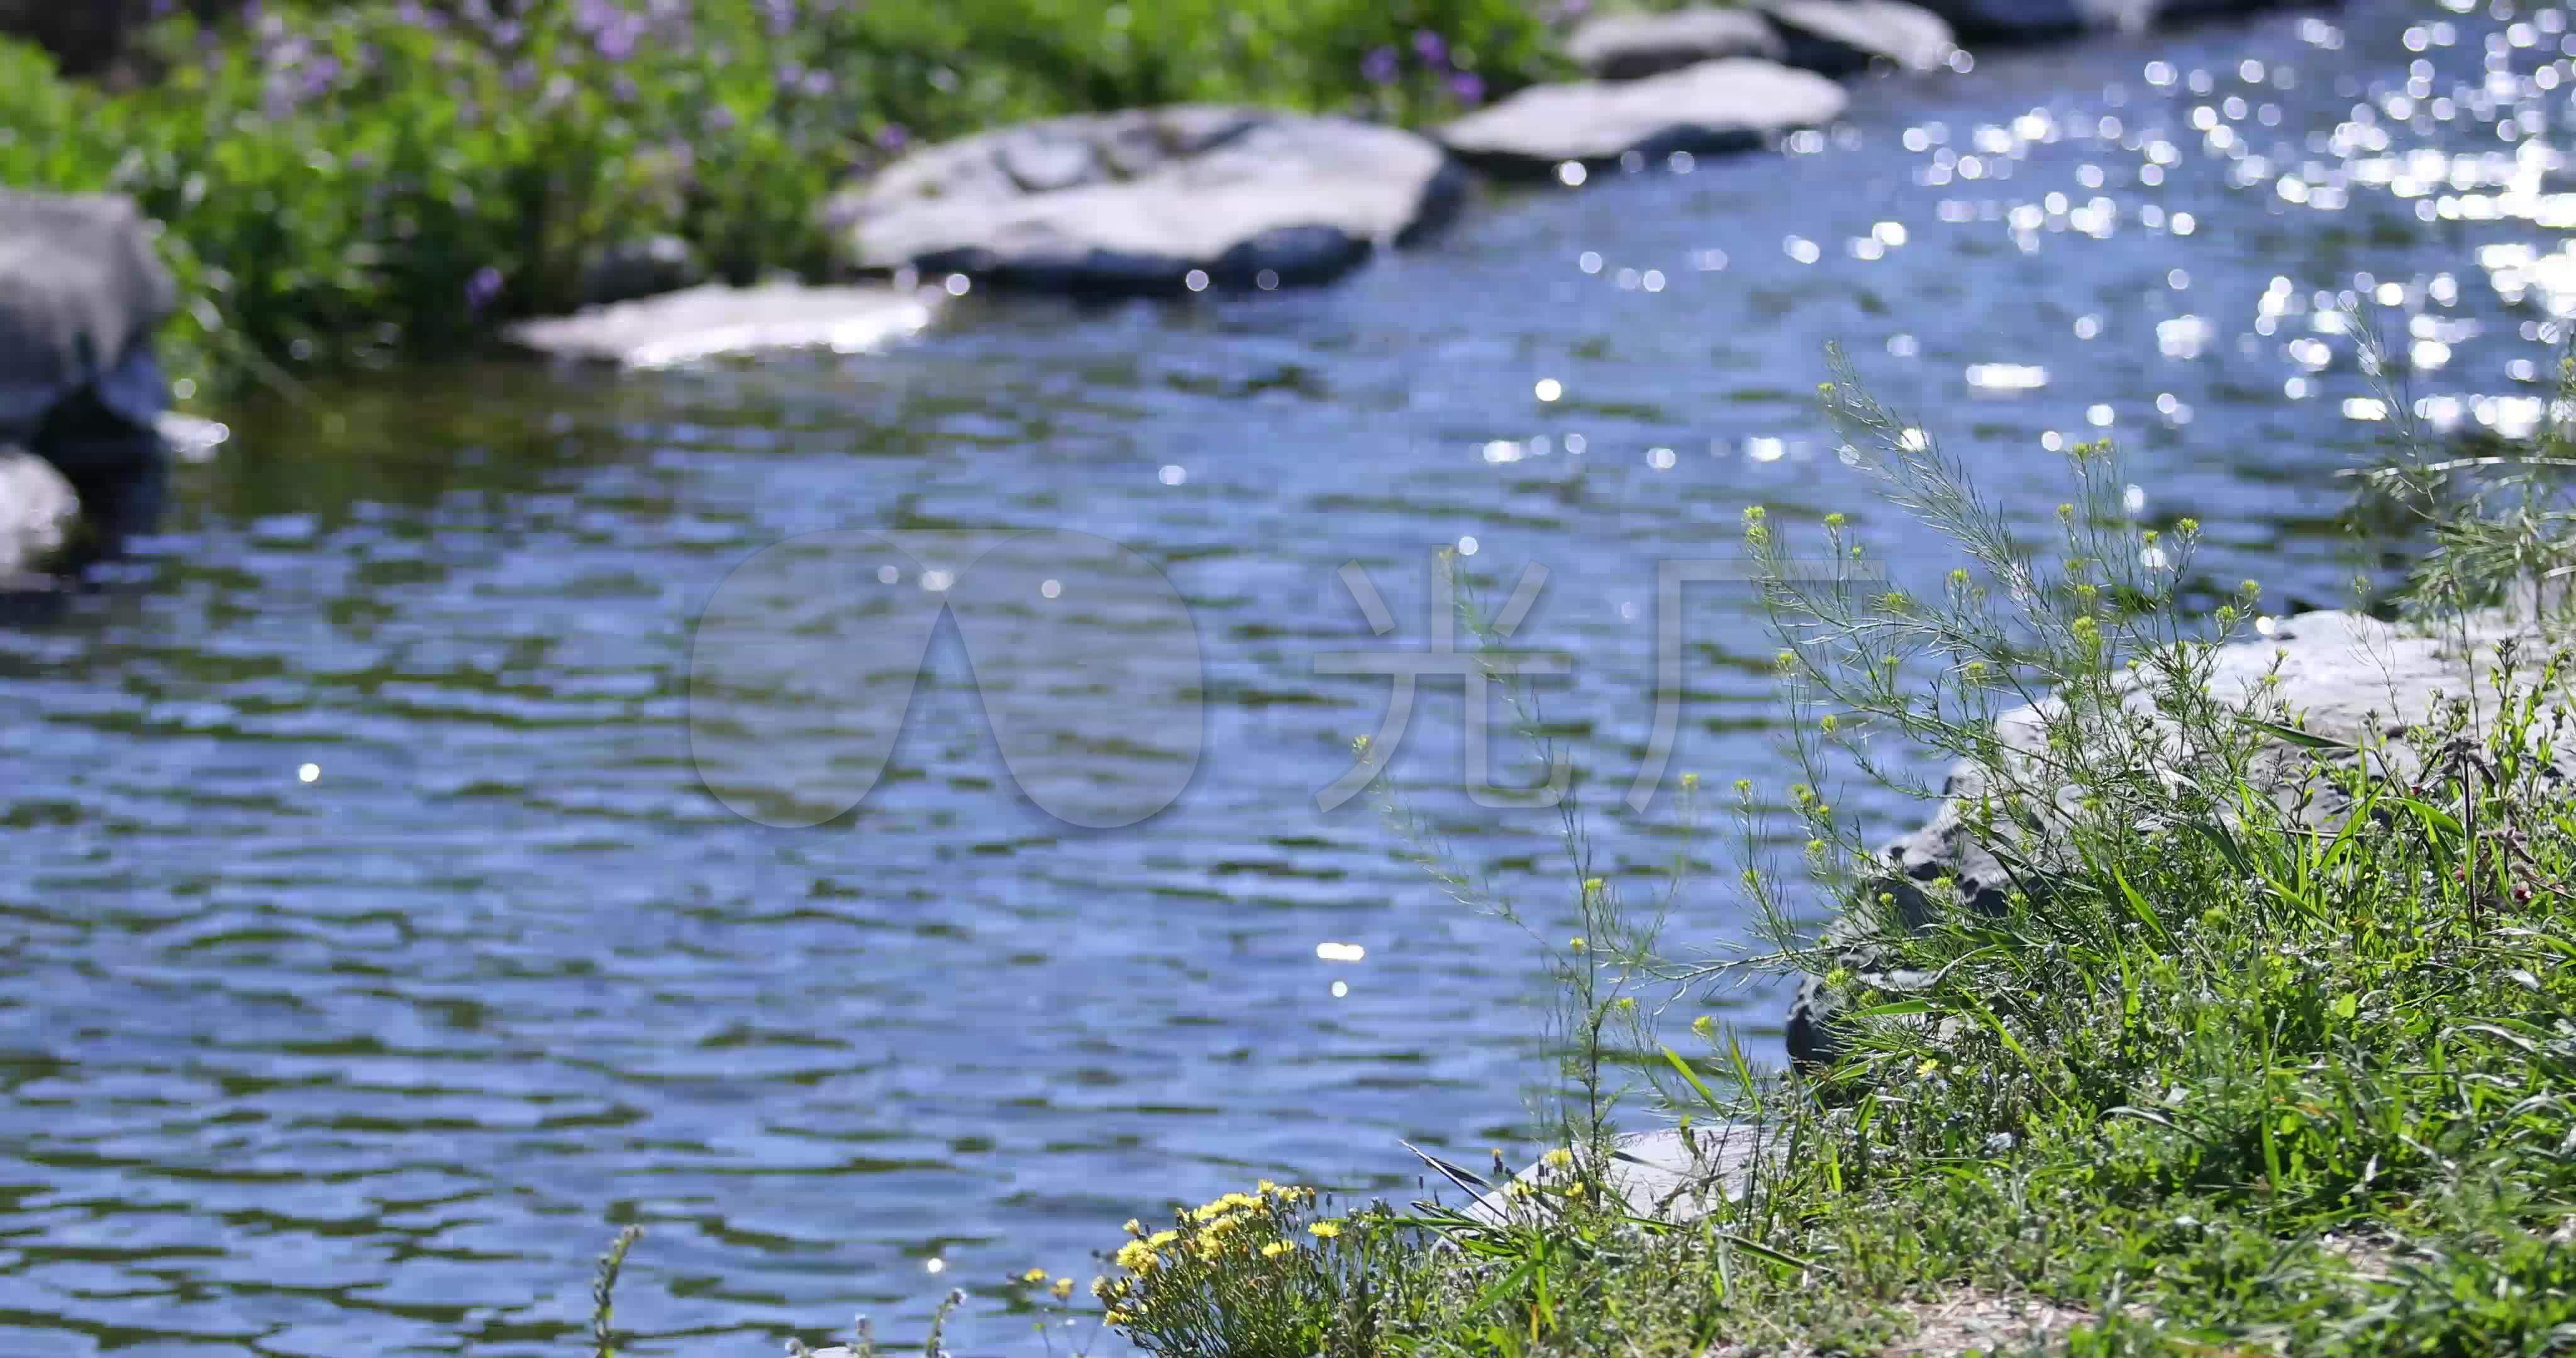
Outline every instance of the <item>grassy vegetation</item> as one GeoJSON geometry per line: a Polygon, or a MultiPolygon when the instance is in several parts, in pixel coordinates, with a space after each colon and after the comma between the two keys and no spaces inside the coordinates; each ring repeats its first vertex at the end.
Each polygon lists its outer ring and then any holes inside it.
{"type": "Polygon", "coordinates": [[[275,3],[207,30],[182,13],[145,34],[140,64],[158,77],[119,93],[60,78],[39,49],[0,39],[0,184],[131,193],[169,229],[164,246],[192,301],[168,341],[177,370],[204,384],[270,379],[322,364],[373,364],[471,341],[504,317],[563,309],[577,298],[583,267],[607,248],[664,233],[682,237],[738,281],[774,269],[819,273],[832,258],[818,208],[834,188],[911,144],[1041,115],[1180,101],[1238,101],[1421,122],[1541,76],[1555,62],[1541,15],[1517,0],[891,0],[574,0],[514,7],[480,0],[364,0],[340,4],[275,3]]]}
{"type": "MultiPolygon", "coordinates": [[[[1270,1184],[1132,1232],[1093,1288],[1127,1340],[1173,1357],[1874,1352],[1896,1344],[2085,1354],[2545,1354],[2576,1350],[2576,825],[2569,655],[2533,640],[2483,653],[2478,677],[2389,741],[2351,746],[2307,730],[2278,699],[2220,703],[2207,689],[2215,647],[2252,635],[2254,585],[2197,616],[2183,608],[2196,526],[2135,524],[2118,506],[2124,478],[2107,446],[2076,449],[2060,538],[2044,551],[2016,537],[1926,434],[1839,382],[1826,402],[1889,500],[1959,543],[1964,561],[1931,598],[1888,591],[1839,517],[1805,560],[1759,508],[1746,514],[1748,554],[1766,565],[1806,782],[1791,790],[1812,872],[1884,955],[1862,977],[1784,926],[1781,879],[1756,860],[1740,879],[1776,946],[1714,967],[1658,957],[1649,917],[1589,873],[1579,810],[1565,821],[1579,938],[1556,950],[1575,1055],[1558,1115],[1565,1144],[1528,1180],[1444,1167],[1500,1212],[1379,1203],[1342,1211],[1270,1184]],[[1838,772],[1901,778],[1887,742],[1968,758],[1989,790],[1969,819],[2019,882],[2002,905],[1976,909],[1935,883],[1923,919],[1906,920],[1863,841],[1824,791],[1838,772]],[[1611,1071],[1661,1070],[1654,1112],[1766,1142],[1738,1196],[1678,1225],[1604,1194],[1611,1071]],[[1705,1019],[1687,1055],[1653,1035],[1657,1012],[1746,965],[1822,973],[1850,999],[1832,1069],[1763,1076],[1705,1019]],[[2037,740],[2009,748],[1992,738],[1996,712],[2052,693],[2037,740]]],[[[2439,528],[2416,602],[2439,625],[2515,585],[2545,584],[2570,545],[2557,472],[2575,460],[2564,423],[2543,443],[2481,462],[2412,453],[2367,477],[2439,528]]],[[[1761,795],[1737,785],[1748,846],[1765,842],[1761,795]]]]}

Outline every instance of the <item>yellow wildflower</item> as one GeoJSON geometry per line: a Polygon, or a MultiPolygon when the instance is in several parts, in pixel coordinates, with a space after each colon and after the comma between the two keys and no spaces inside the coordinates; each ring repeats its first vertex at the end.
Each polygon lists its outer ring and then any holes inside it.
{"type": "Polygon", "coordinates": [[[1578,1180],[1569,1184],[1564,1191],[1567,1197],[1582,1197],[1587,1191],[1586,1184],[1578,1180]]]}
{"type": "Polygon", "coordinates": [[[1272,1181],[1265,1179],[1257,1181],[1256,1194],[1263,1196],[1273,1195],[1279,1191],[1279,1186],[1272,1181]]]}
{"type": "Polygon", "coordinates": [[[1935,1059],[1927,1058],[1916,1067],[1917,1076],[1926,1077],[1934,1075],[1940,1070],[1940,1063],[1935,1059]]]}
{"type": "Polygon", "coordinates": [[[1580,936],[1575,936],[1569,940],[1568,946],[1571,951],[1578,952],[1584,952],[1588,946],[1586,938],[1580,936]]]}
{"type": "Polygon", "coordinates": [[[1565,1168],[1571,1166],[1574,1158],[1570,1150],[1565,1148],[1557,1148],[1548,1151],[1541,1158],[1542,1165],[1552,1168],[1565,1168]]]}
{"type": "Polygon", "coordinates": [[[1179,1238],[1177,1230],[1161,1230],[1146,1239],[1144,1243],[1151,1249],[1159,1249],[1179,1238]]]}
{"type": "Polygon", "coordinates": [[[1520,1181],[1515,1181],[1508,1186],[1508,1196],[1521,1199],[1532,1197],[1534,1191],[1528,1183],[1520,1181]]]}
{"type": "Polygon", "coordinates": [[[1275,1258],[1294,1247],[1285,1241],[1274,1240],[1262,1246],[1260,1252],[1264,1258],[1275,1258]]]}
{"type": "Polygon", "coordinates": [[[1047,1271],[1043,1268],[1033,1267],[1022,1273],[1020,1281],[1027,1283],[1036,1283],[1046,1281],[1048,1277],[1047,1271]]]}
{"type": "Polygon", "coordinates": [[[1139,1220],[1131,1218],[1122,1226],[1125,1233],[1131,1236],[1141,1236],[1145,1233],[1139,1220]]]}
{"type": "Polygon", "coordinates": [[[1104,1314],[1104,1321],[1108,1324],[1114,1326],[1123,1326],[1132,1323],[1134,1316],[1129,1312],[1117,1309],[1109,1309],[1104,1314]]]}
{"type": "Polygon", "coordinates": [[[1113,1262],[1120,1267],[1131,1271],[1140,1272],[1151,1267],[1156,1258],[1154,1251],[1140,1241],[1130,1241],[1121,1247],[1113,1257],[1113,1262]]]}
{"type": "Polygon", "coordinates": [[[1050,1290],[1053,1296],[1060,1301],[1069,1298],[1074,1288],[1074,1280],[1070,1277],[1060,1277],[1053,1280],[1050,1290]]]}
{"type": "Polygon", "coordinates": [[[1334,1221],[1319,1221],[1308,1227],[1309,1232],[1318,1238],[1331,1239],[1341,1235],[1341,1224],[1334,1221]]]}

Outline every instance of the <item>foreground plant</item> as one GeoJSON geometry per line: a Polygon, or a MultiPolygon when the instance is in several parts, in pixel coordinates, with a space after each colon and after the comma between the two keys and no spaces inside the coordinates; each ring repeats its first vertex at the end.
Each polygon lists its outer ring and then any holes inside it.
{"type": "MultiPolygon", "coordinates": [[[[1433,1162],[1483,1203],[1388,1213],[1322,1303],[1264,1310],[1280,1294],[1255,1259],[1192,1249],[1179,1287],[1120,1317],[1156,1352],[1558,1353],[1871,1352],[1909,1336],[1939,1352],[2036,1348],[2084,1353],[2551,1354],[2576,1347],[2576,769],[2570,659],[2545,628],[2459,608],[2496,590],[2450,592],[2451,691],[2395,693],[2379,716],[2312,730],[2271,673],[2224,646],[2267,635],[2256,585],[2215,586],[2196,572],[2197,525],[2136,521],[2113,449],[2077,448],[2052,542],[1986,504],[1929,432],[1877,406],[1842,372],[1826,402],[1887,501],[1962,549],[1959,567],[1920,594],[1878,572],[1854,523],[1829,517],[1810,556],[1770,513],[1747,513],[1747,551],[1767,572],[1803,774],[1785,804],[1807,849],[1799,868],[1841,907],[1843,922],[1821,948],[1792,926],[1790,886],[1757,858],[1742,878],[1774,938],[1766,954],[1699,964],[1661,959],[1639,938],[1568,994],[1578,1016],[1665,982],[1696,988],[1758,966],[1791,972],[1837,1000],[1816,1065],[1802,1076],[1758,1076],[1714,1023],[1696,1055],[1662,1052],[1676,1114],[1764,1139],[1682,1218],[1618,1196],[1610,1142],[1576,1137],[1517,1184],[1433,1162]],[[1892,872],[1836,792],[1855,777],[1940,795],[1919,769],[1952,764],[1947,845],[1974,880],[1892,872]]],[[[2423,577],[2532,575],[2530,553],[2437,562],[2423,577]]],[[[1774,810],[1742,783],[1748,845],[1775,841],[1774,810]]],[[[2442,543],[2491,543],[2516,530],[2452,524],[2442,543]]],[[[1593,1085],[1575,1080],[1569,1131],[1588,1127],[1593,1085]]],[[[1609,1041],[1596,1023],[1573,1028],[1601,1069],[1609,1041]]]]}

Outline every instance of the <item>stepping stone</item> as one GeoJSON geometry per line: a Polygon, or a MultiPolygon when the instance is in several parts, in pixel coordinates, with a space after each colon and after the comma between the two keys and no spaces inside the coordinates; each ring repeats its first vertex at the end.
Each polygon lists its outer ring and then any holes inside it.
{"type": "Polygon", "coordinates": [[[1590,76],[1607,80],[1639,79],[1722,57],[1740,56],[1779,60],[1787,55],[1787,44],[1762,15],[1749,8],[1698,6],[1674,11],[1613,13],[1586,20],[1566,39],[1566,51],[1590,76]]]}
{"type": "Polygon", "coordinates": [[[1443,223],[1463,200],[1465,177],[1435,143],[1409,132],[1345,119],[1221,106],[1180,106],[1071,117],[1000,129],[916,151],[834,201],[828,210],[854,266],[872,272],[912,267],[926,274],[962,273],[1009,287],[1056,292],[1136,295],[1224,288],[1265,288],[1327,282],[1357,266],[1381,245],[1407,243],[1443,223]]]}
{"type": "Polygon", "coordinates": [[[610,363],[632,368],[655,368],[719,357],[793,348],[827,348],[846,353],[872,349],[919,331],[930,322],[933,306],[924,294],[881,285],[820,287],[777,282],[746,288],[712,284],[646,298],[584,309],[569,316],[522,321],[507,328],[506,337],[522,347],[559,357],[610,363]]]}
{"type": "Polygon", "coordinates": [[[1627,83],[1592,81],[1531,87],[1443,127],[1437,135],[1463,161],[1500,173],[1547,174],[1566,163],[1593,164],[1616,162],[1633,152],[1652,159],[1678,151],[1717,152],[1754,148],[1789,130],[1825,124],[1843,112],[1848,97],[1838,85],[1822,76],[1753,58],[1726,58],[1627,83]]]}
{"type": "Polygon", "coordinates": [[[1956,46],[1950,25],[1931,11],[1901,0],[1765,0],[1761,10],[1786,40],[1786,63],[1833,76],[1860,72],[1881,59],[1903,70],[1924,71],[1942,67],[1956,46]]]}

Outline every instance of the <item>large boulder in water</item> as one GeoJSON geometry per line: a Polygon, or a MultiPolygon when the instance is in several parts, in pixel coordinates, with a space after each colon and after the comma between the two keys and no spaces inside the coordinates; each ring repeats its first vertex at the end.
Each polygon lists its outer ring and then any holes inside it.
{"type": "MultiPolygon", "coordinates": [[[[2389,779],[2411,778],[2441,752],[2414,747],[2411,731],[2434,723],[2438,701],[2474,693],[2495,673],[2500,645],[2518,646],[2526,675],[2547,657],[2547,647],[2525,609],[2479,613],[2440,635],[2405,629],[2355,612],[2319,611],[2276,620],[2267,635],[2215,650],[2206,683],[2211,697],[2235,710],[2294,719],[2311,735],[2349,748],[2368,747],[2371,766],[2389,779]]],[[[1894,899],[1894,918],[1877,925],[1847,916],[1827,928],[1824,943],[1840,967],[1869,989],[1901,994],[1931,979],[1890,967],[1878,927],[1921,928],[1936,915],[1932,884],[1949,881],[1962,909],[1990,914],[2002,911],[2014,889],[2045,890],[2042,883],[2016,878],[1978,833],[1968,809],[1989,798],[2014,801],[2061,843],[2081,812],[2076,791],[2045,776],[2048,725],[2064,711],[2052,700],[2007,712],[1995,721],[2003,780],[1966,761],[1952,768],[1934,819],[1879,851],[1884,874],[1868,888],[1894,899]]],[[[2310,776],[2318,751],[2267,738],[2245,776],[2306,826],[2338,828],[2350,811],[2340,790],[2310,776]]],[[[1834,1024],[1846,996],[1809,975],[1788,1012],[1787,1045],[1794,1064],[1827,1064],[1839,1053],[1834,1024]]],[[[2123,706],[2156,720],[2157,761],[2180,754],[2176,729],[2156,708],[2152,689],[2133,672],[2119,680],[2123,706]]],[[[2559,755],[2561,775],[2576,778],[2576,750],[2559,755]]],[[[2059,846],[2045,840],[2036,846],[2043,860],[2059,846]]]]}
{"type": "Polygon", "coordinates": [[[1567,83],[1529,88],[1438,129],[1441,140],[1467,162],[1501,173],[1547,173],[1568,162],[1584,164],[1618,161],[1633,154],[1655,159],[1676,151],[1707,152],[1750,149],[1785,131],[1827,123],[1843,111],[1848,98],[1837,84],[1818,75],[1751,58],[1724,58],[1636,81],[1567,83]]]}
{"type": "Polygon", "coordinates": [[[924,149],[894,163],[827,209],[857,268],[969,274],[1003,285],[1050,291],[1141,294],[1223,287],[1268,287],[1325,282],[1356,266],[1379,244],[1408,242],[1450,217],[1463,197],[1464,177],[1432,142],[1403,131],[1350,120],[1220,106],[1179,106],[1062,118],[996,130],[924,149]]]}
{"type": "Polygon", "coordinates": [[[148,225],[130,200],[114,195],[57,195],[0,189],[0,443],[18,443],[53,464],[76,489],[101,546],[110,549],[134,532],[146,529],[158,511],[167,456],[154,427],[166,404],[167,385],[152,351],[151,332],[175,308],[175,286],[154,250],[148,225]]]}

